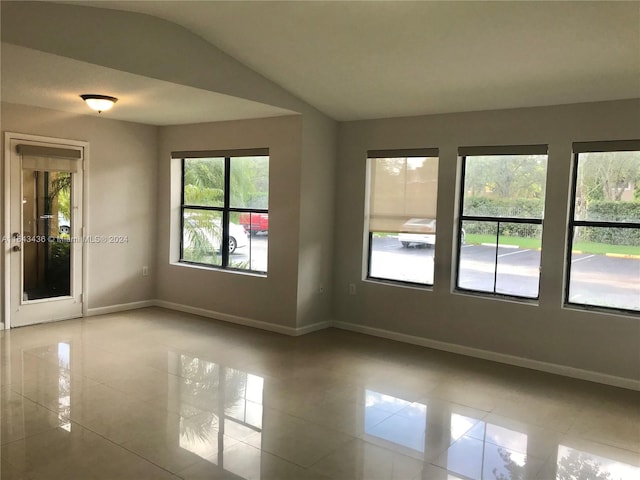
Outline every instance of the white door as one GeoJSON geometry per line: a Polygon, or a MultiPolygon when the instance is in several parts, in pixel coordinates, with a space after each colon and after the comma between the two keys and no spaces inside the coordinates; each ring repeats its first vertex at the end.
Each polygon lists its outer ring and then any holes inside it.
{"type": "Polygon", "coordinates": [[[10,276],[7,313],[10,326],[15,327],[82,316],[82,277],[83,267],[82,219],[83,171],[84,147],[77,144],[54,143],[29,140],[8,134],[6,140],[10,150],[4,158],[10,162],[5,168],[5,175],[9,175],[9,210],[5,246],[8,256],[10,276]]]}

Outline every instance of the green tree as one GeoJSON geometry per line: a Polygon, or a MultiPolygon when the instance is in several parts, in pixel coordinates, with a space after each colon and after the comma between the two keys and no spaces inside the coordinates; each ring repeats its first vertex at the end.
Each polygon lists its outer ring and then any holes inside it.
{"type": "MultiPolygon", "coordinates": [[[[269,163],[269,158],[265,156],[258,157],[232,157],[229,175],[230,181],[230,206],[235,208],[268,209],[269,163]]],[[[184,162],[184,205],[212,207],[224,207],[225,163],[224,158],[191,158],[184,162]]],[[[218,263],[219,242],[222,237],[222,213],[216,212],[185,208],[183,222],[183,259],[190,261],[214,264],[218,263]]],[[[230,222],[238,222],[239,213],[233,211],[230,216],[230,222]]]]}
{"type": "Polygon", "coordinates": [[[467,158],[465,169],[465,193],[470,196],[481,196],[489,193],[498,198],[512,199],[517,198],[540,198],[544,196],[546,177],[546,157],[539,155],[506,155],[502,156],[476,156],[467,158]]]}
{"type": "Polygon", "coordinates": [[[269,157],[238,157],[231,160],[230,185],[231,189],[230,196],[231,206],[238,208],[251,208],[268,209],[268,203],[269,157]]]}
{"type": "Polygon", "coordinates": [[[184,200],[185,204],[209,206],[222,206],[224,199],[224,159],[218,158],[204,159],[189,159],[185,161],[184,170],[184,200]]]}
{"type": "Polygon", "coordinates": [[[620,201],[626,187],[631,183],[637,188],[640,181],[640,152],[594,152],[581,154],[578,174],[577,196],[583,198],[585,203],[601,200],[610,201],[620,201]]]}
{"type": "Polygon", "coordinates": [[[59,212],[67,219],[71,219],[70,208],[71,184],[72,178],[70,173],[64,172],[59,172],[52,175],[51,185],[51,189],[49,193],[51,205],[56,204],[59,212]]]}
{"type": "Polygon", "coordinates": [[[215,220],[220,218],[220,216],[208,211],[196,210],[184,211],[183,226],[183,259],[189,261],[214,264],[218,264],[218,255],[219,245],[213,245],[213,242],[222,238],[221,231],[221,222],[215,220]]]}

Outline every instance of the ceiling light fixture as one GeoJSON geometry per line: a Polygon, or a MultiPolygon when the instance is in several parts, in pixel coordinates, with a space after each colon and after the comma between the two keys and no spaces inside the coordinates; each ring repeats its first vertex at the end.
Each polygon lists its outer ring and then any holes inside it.
{"type": "Polygon", "coordinates": [[[84,94],[79,96],[87,103],[87,105],[91,108],[99,113],[111,109],[118,99],[115,97],[103,95],[93,94],[84,94]]]}

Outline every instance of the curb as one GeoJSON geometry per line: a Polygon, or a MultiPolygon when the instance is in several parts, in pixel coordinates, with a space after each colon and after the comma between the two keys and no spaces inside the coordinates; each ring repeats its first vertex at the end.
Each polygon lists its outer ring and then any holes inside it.
{"type": "Polygon", "coordinates": [[[609,253],[605,253],[605,256],[609,257],[620,258],[640,259],[640,255],[632,254],[625,254],[609,253]]]}
{"type": "MultiPolygon", "coordinates": [[[[640,259],[640,255],[634,254],[609,253],[602,254],[608,257],[619,258],[621,258],[640,259]]],[[[576,250],[572,250],[571,253],[574,254],[585,254],[585,252],[584,251],[576,250]]],[[[597,254],[591,254],[594,255],[599,255],[597,254]]]]}
{"type": "MultiPolygon", "coordinates": [[[[502,244],[498,246],[501,248],[507,248],[516,249],[520,248],[519,246],[515,245],[504,245],[502,244]]],[[[496,247],[496,244],[494,243],[482,243],[479,245],[483,246],[487,246],[496,247]]]]}

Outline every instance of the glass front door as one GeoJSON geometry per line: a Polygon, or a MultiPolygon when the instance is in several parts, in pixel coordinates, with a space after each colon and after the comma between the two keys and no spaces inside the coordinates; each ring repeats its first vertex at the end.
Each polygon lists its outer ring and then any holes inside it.
{"type": "Polygon", "coordinates": [[[82,210],[83,158],[84,150],[81,146],[54,144],[11,138],[10,177],[10,207],[8,240],[7,244],[11,279],[9,293],[10,299],[8,313],[12,327],[82,316],[82,281],[83,275],[82,210]]]}

